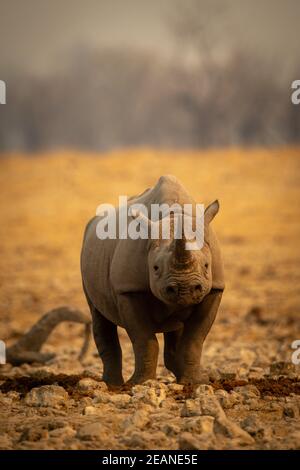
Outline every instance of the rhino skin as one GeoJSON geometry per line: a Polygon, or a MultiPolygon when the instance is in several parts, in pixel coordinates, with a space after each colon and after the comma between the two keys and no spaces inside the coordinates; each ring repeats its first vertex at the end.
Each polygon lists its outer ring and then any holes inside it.
{"type": "MultiPolygon", "coordinates": [[[[122,366],[122,353],[117,332],[117,326],[125,328],[132,343],[135,357],[135,370],[128,383],[140,383],[156,377],[158,353],[158,342],[155,333],[164,332],[164,360],[166,368],[173,372],[179,383],[201,383],[200,361],[203,343],[215,319],[224,289],[224,274],[219,244],[210,223],[220,208],[216,200],[205,209],[204,222],[205,240],[201,250],[189,251],[184,249],[184,240],[112,239],[100,240],[96,234],[96,227],[101,217],[96,216],[88,224],[85,231],[81,256],[81,267],[83,286],[92,317],[94,339],[103,363],[103,380],[110,385],[123,385],[122,366]]],[[[150,215],[150,204],[192,204],[195,208],[195,203],[181,183],[172,175],[161,176],[155,186],[128,200],[128,207],[135,203],[142,203],[147,206],[150,215]]],[[[133,212],[128,218],[128,223],[132,220],[133,212]]]]}

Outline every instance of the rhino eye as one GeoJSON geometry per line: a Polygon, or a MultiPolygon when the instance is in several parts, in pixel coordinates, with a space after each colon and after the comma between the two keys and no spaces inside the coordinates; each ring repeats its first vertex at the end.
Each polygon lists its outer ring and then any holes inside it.
{"type": "Polygon", "coordinates": [[[159,268],[157,265],[154,265],[153,268],[155,272],[157,272],[159,268]]]}
{"type": "Polygon", "coordinates": [[[209,263],[207,261],[204,266],[205,266],[205,269],[208,269],[209,263]]]}

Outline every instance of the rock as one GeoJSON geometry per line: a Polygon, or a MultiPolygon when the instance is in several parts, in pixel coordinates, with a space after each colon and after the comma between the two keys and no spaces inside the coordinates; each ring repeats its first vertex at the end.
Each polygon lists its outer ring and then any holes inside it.
{"type": "Polygon", "coordinates": [[[110,403],[118,407],[119,408],[127,408],[131,401],[131,396],[127,394],[123,393],[125,394],[114,394],[110,395],[110,403]]]}
{"type": "Polygon", "coordinates": [[[256,353],[253,351],[249,349],[241,349],[240,352],[240,359],[243,364],[249,367],[250,366],[253,364],[256,358],[256,353]]]}
{"type": "Polygon", "coordinates": [[[4,393],[0,392],[0,405],[4,407],[10,406],[12,403],[12,398],[7,394],[6,396],[4,393]]]}
{"type": "Polygon", "coordinates": [[[220,404],[216,396],[212,395],[204,395],[199,398],[199,402],[201,413],[199,414],[203,415],[207,415],[212,416],[216,418],[226,418],[226,417],[225,413],[220,404]]]}
{"type": "Polygon", "coordinates": [[[291,418],[299,418],[299,408],[297,404],[292,404],[292,403],[284,406],[284,408],[283,412],[284,416],[291,418]]]}
{"type": "Polygon", "coordinates": [[[286,448],[289,449],[294,450],[292,449],[299,450],[300,446],[300,430],[295,430],[290,434],[288,439],[286,443],[286,448]]]}
{"type": "Polygon", "coordinates": [[[85,396],[81,398],[80,398],[79,402],[77,402],[81,407],[92,406],[93,404],[94,403],[92,398],[90,397],[85,396]]]}
{"type": "Polygon", "coordinates": [[[180,431],[180,427],[177,425],[172,423],[168,423],[164,425],[163,424],[162,431],[168,436],[176,436],[178,435],[180,431]]]}
{"type": "Polygon", "coordinates": [[[228,366],[224,366],[219,370],[221,378],[221,379],[232,380],[236,379],[237,375],[237,368],[234,366],[230,366],[226,365],[228,366]]]}
{"type": "Polygon", "coordinates": [[[94,396],[93,392],[96,391],[107,391],[107,387],[105,383],[97,381],[92,378],[84,378],[80,380],[79,381],[76,386],[76,389],[83,394],[88,394],[86,395],[94,396]]]}
{"type": "Polygon", "coordinates": [[[260,393],[258,389],[255,385],[248,384],[248,385],[241,386],[235,387],[233,391],[238,394],[239,394],[243,397],[243,401],[254,398],[256,398],[260,397],[260,393]]]}
{"type": "Polygon", "coordinates": [[[49,438],[49,433],[47,429],[40,427],[28,427],[24,428],[19,438],[19,442],[27,441],[36,442],[42,440],[48,440],[49,438]]]}
{"type": "Polygon", "coordinates": [[[30,390],[25,397],[25,403],[27,406],[40,407],[47,407],[58,408],[67,404],[69,396],[65,389],[63,387],[55,385],[46,385],[34,388],[30,390]]]}
{"type": "Polygon", "coordinates": [[[142,431],[134,432],[131,434],[123,436],[123,441],[125,445],[131,448],[132,447],[135,449],[145,449],[152,448],[156,445],[165,446],[167,441],[164,433],[160,431],[151,432],[142,431]]]}
{"type": "Polygon", "coordinates": [[[212,449],[214,444],[214,439],[201,438],[193,436],[194,435],[189,432],[184,432],[179,435],[178,444],[178,446],[180,450],[203,450],[212,449]]]}
{"type": "MultiPolygon", "coordinates": [[[[7,364],[1,364],[1,373],[4,375],[8,374],[12,371],[13,367],[10,363],[5,363],[7,364]]],[[[20,331],[20,334],[22,334],[24,333],[20,331]]]]}
{"type": "Polygon", "coordinates": [[[164,383],[160,381],[151,379],[149,379],[143,383],[143,386],[151,388],[158,389],[167,390],[168,388],[168,386],[164,383]]]}
{"type": "Polygon", "coordinates": [[[169,390],[176,393],[176,392],[178,393],[183,391],[184,387],[184,385],[175,383],[172,383],[168,385],[169,390]]]}
{"type": "Polygon", "coordinates": [[[174,418],[174,414],[173,412],[167,413],[160,409],[160,408],[155,410],[149,405],[145,405],[143,406],[148,406],[150,407],[151,417],[151,422],[154,423],[168,423],[174,420],[175,419],[177,419],[178,422],[180,422],[180,417],[178,417],[174,418]]]}
{"type": "Polygon", "coordinates": [[[20,399],[20,393],[15,391],[9,391],[7,394],[7,398],[8,398],[13,401],[19,401],[20,399]]]}
{"type": "Polygon", "coordinates": [[[290,373],[294,373],[296,372],[296,368],[294,364],[291,362],[286,362],[280,361],[282,362],[273,362],[270,366],[270,375],[289,375],[290,373]]]}
{"type": "Polygon", "coordinates": [[[251,415],[246,418],[240,423],[240,426],[253,437],[257,440],[262,440],[266,442],[270,441],[272,437],[272,429],[262,424],[258,419],[258,418],[253,415],[251,415]]]}
{"type": "Polygon", "coordinates": [[[255,361],[257,356],[255,352],[250,349],[233,347],[228,347],[230,348],[226,348],[225,354],[221,370],[223,370],[224,365],[227,369],[227,364],[229,364],[229,368],[235,367],[237,368],[242,366],[245,367],[245,366],[249,368],[255,361]]]}
{"type": "Polygon", "coordinates": [[[199,397],[203,395],[214,395],[214,390],[212,386],[204,384],[202,384],[196,389],[195,394],[196,395],[194,396],[199,397]]]}
{"type": "Polygon", "coordinates": [[[216,390],[215,395],[218,399],[223,409],[229,409],[242,402],[242,397],[237,393],[233,391],[229,393],[224,390],[219,389],[221,390],[216,390]]]}
{"type": "Polygon", "coordinates": [[[100,390],[95,390],[94,393],[93,403],[108,403],[110,400],[110,394],[104,391],[100,390]]]}
{"type": "Polygon", "coordinates": [[[57,428],[49,432],[50,437],[67,439],[73,438],[76,434],[76,432],[72,427],[67,425],[63,427],[57,428]]]}
{"type": "Polygon", "coordinates": [[[179,449],[182,450],[198,450],[199,448],[199,440],[195,437],[189,432],[183,432],[179,437],[179,449]]]}
{"type": "Polygon", "coordinates": [[[150,433],[137,432],[133,432],[128,435],[123,436],[123,441],[126,446],[127,447],[131,448],[132,446],[135,450],[138,449],[146,449],[149,444],[150,439],[151,441],[151,437],[150,433]]]}
{"type": "Polygon", "coordinates": [[[89,406],[91,405],[87,406],[86,406],[83,411],[83,414],[87,416],[98,415],[103,413],[103,410],[100,408],[93,406],[89,406]]]}
{"type": "Polygon", "coordinates": [[[181,410],[181,417],[187,417],[204,415],[208,415],[217,418],[221,417],[222,418],[226,416],[218,400],[215,395],[211,394],[203,395],[202,395],[195,399],[187,399],[184,404],[181,410]]]}
{"type": "Polygon", "coordinates": [[[251,367],[249,371],[248,378],[250,380],[258,380],[264,377],[265,374],[265,370],[263,368],[259,367],[251,367]]]}
{"type": "Polygon", "coordinates": [[[249,370],[247,366],[242,366],[237,368],[237,378],[241,380],[246,380],[248,376],[249,372],[249,370]]]}
{"type": "Polygon", "coordinates": [[[98,422],[94,422],[94,423],[87,424],[80,428],[77,433],[77,437],[82,440],[98,440],[102,438],[106,435],[107,431],[108,430],[104,427],[102,423],[98,422]]]}
{"type": "Polygon", "coordinates": [[[210,416],[198,416],[200,417],[196,417],[186,418],[183,423],[182,427],[182,431],[199,434],[213,434],[214,417],[210,416]]]}
{"type": "Polygon", "coordinates": [[[140,429],[144,428],[150,421],[149,415],[149,411],[146,409],[141,408],[141,409],[136,410],[133,414],[125,419],[122,425],[123,429],[125,430],[128,428],[136,427],[140,429]]]}
{"type": "Polygon", "coordinates": [[[178,404],[172,397],[168,397],[162,401],[160,405],[160,407],[166,410],[172,410],[175,412],[178,408],[178,404]]]}
{"type": "Polygon", "coordinates": [[[166,399],[166,389],[164,388],[150,388],[146,386],[142,385],[137,385],[132,388],[133,397],[132,398],[133,403],[142,402],[146,404],[149,404],[155,407],[156,407],[160,406],[161,402],[166,399]]]}
{"type": "Polygon", "coordinates": [[[181,417],[184,417],[197,416],[201,415],[201,412],[199,404],[199,399],[194,400],[192,399],[187,399],[184,404],[181,410],[181,414],[180,412],[181,417]]]}
{"type": "Polygon", "coordinates": [[[240,426],[247,432],[251,435],[255,435],[256,431],[261,427],[261,424],[257,417],[253,416],[255,415],[250,415],[242,421],[241,420],[240,426]]]}
{"type": "Polygon", "coordinates": [[[101,403],[109,403],[117,407],[118,408],[125,408],[130,404],[131,400],[131,396],[126,393],[112,393],[112,394],[98,390],[94,399],[93,398],[93,402],[94,404],[101,403]]]}
{"type": "Polygon", "coordinates": [[[263,406],[265,411],[276,412],[280,414],[282,416],[284,409],[284,408],[281,403],[275,401],[271,401],[263,406]]]}
{"type": "Polygon", "coordinates": [[[259,399],[255,398],[249,398],[251,399],[246,399],[244,402],[245,405],[247,405],[247,409],[251,411],[259,411],[264,409],[265,407],[265,405],[263,401],[259,399]]]}
{"type": "Polygon", "coordinates": [[[244,431],[241,427],[227,418],[219,418],[215,420],[214,425],[214,431],[216,434],[220,434],[231,439],[237,439],[240,446],[253,444],[255,442],[248,432],[244,431]]]}
{"type": "Polygon", "coordinates": [[[206,371],[208,375],[210,381],[213,382],[219,381],[221,378],[221,374],[219,370],[208,367],[207,369],[206,367],[206,371]]]}
{"type": "Polygon", "coordinates": [[[1,434],[0,437],[0,450],[11,450],[12,448],[12,441],[7,434],[1,434]]]}

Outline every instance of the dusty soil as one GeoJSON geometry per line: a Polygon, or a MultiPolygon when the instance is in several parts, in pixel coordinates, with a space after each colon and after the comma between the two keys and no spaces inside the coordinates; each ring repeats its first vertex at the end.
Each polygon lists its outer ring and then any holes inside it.
{"type": "MultiPolygon", "coordinates": [[[[199,202],[209,202],[218,197],[221,203],[220,213],[214,221],[223,249],[227,284],[219,314],[205,345],[202,362],[208,385],[198,387],[183,387],[175,384],[173,376],[165,369],[160,355],[157,380],[132,388],[124,387],[120,390],[108,390],[101,380],[101,364],[93,343],[82,365],[76,358],[82,344],[83,327],[70,323],[59,325],[42,350],[56,353],[56,357],[45,365],[0,366],[0,448],[5,449],[141,449],[146,448],[165,449],[224,448],[295,449],[300,447],[300,370],[291,361],[293,340],[300,339],[299,323],[300,295],[299,201],[300,150],[295,149],[202,152],[155,152],[144,150],[98,156],[61,153],[50,155],[6,156],[0,160],[1,213],[0,338],[10,345],[46,311],[61,305],[69,305],[88,312],[81,286],[79,270],[79,253],[84,225],[101,202],[116,203],[119,195],[132,195],[153,184],[159,175],[169,173],[177,175],[199,202]]],[[[120,330],[124,359],[124,376],[129,379],[133,368],[132,350],[125,332],[120,330]]]]}

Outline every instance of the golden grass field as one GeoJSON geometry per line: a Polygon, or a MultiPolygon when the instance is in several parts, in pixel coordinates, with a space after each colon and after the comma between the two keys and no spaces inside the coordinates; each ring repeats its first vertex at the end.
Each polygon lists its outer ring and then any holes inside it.
{"type": "MultiPolygon", "coordinates": [[[[237,343],[237,349],[242,344],[258,351],[267,351],[271,344],[267,362],[289,360],[292,351],[290,346],[292,341],[300,338],[299,318],[300,310],[300,148],[252,149],[237,149],[189,151],[120,150],[105,154],[87,154],[63,151],[52,153],[25,155],[2,155],[0,162],[1,207],[0,243],[0,339],[7,340],[8,344],[16,339],[47,310],[62,305],[68,305],[88,311],[82,290],[79,266],[80,249],[85,225],[100,203],[117,203],[119,195],[133,195],[154,184],[162,174],[173,174],[178,177],[198,202],[208,203],[218,198],[220,202],[220,211],[213,223],[220,240],[225,264],[226,287],[218,317],[206,343],[203,360],[206,365],[218,354],[237,343]],[[266,327],[261,327],[248,321],[253,312],[270,324],[266,327]]],[[[67,328],[59,327],[50,338],[48,347],[58,353],[72,350],[78,344],[79,326],[67,328]]],[[[98,358],[94,355],[90,360],[101,366],[98,358]]],[[[132,367],[132,358],[125,366],[132,367]]],[[[259,360],[264,365],[264,357],[259,360]]]]}
{"type": "Polygon", "coordinates": [[[85,303],[81,288],[79,268],[79,257],[84,225],[94,215],[97,205],[104,202],[117,203],[119,195],[132,195],[155,183],[160,175],[170,173],[178,177],[198,202],[208,203],[216,198],[220,199],[221,209],[214,223],[223,248],[227,285],[224,301],[232,314],[242,315],[251,304],[260,305],[270,315],[299,314],[300,287],[298,283],[300,276],[300,148],[269,150],[214,150],[203,152],[183,152],[140,150],[114,152],[101,155],[78,154],[65,152],[39,155],[3,155],[0,161],[1,215],[0,235],[1,243],[0,299],[1,303],[1,337],[6,336],[6,329],[11,321],[16,328],[26,327],[45,310],[60,304],[69,304],[83,308],[85,303]]]}

